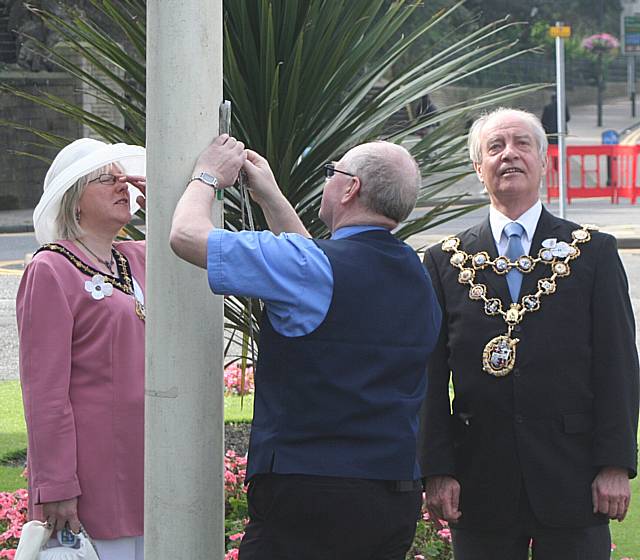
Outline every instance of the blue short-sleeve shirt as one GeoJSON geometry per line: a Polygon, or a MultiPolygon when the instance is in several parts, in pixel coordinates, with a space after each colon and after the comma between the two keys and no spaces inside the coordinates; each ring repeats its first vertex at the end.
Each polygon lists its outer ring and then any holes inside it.
{"type": "MultiPolygon", "coordinates": [[[[293,233],[274,234],[269,231],[251,231],[231,232],[221,229],[214,229],[209,234],[207,246],[207,269],[209,285],[214,293],[222,295],[235,295],[258,298],[264,301],[269,318],[275,330],[285,336],[293,337],[306,335],[313,331],[322,323],[330,306],[333,293],[333,276],[329,260],[312,239],[293,233]]],[[[334,232],[332,239],[339,239],[374,229],[385,229],[377,226],[347,226],[334,232]]]]}

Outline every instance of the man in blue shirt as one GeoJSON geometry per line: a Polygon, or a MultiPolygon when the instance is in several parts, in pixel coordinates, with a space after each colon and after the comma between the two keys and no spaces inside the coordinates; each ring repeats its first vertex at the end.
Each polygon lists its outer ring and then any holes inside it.
{"type": "Polygon", "coordinates": [[[421,179],[417,163],[403,147],[382,141],[355,146],[340,161],[325,165],[326,180],[319,216],[333,233],[330,240],[313,240],[278,187],[266,160],[227,135],[221,135],[200,155],[191,180],[175,211],[170,244],[178,256],[207,270],[212,292],[262,298],[265,304],[261,325],[255,401],[247,473],[250,520],[239,552],[243,560],[300,559],[403,560],[412,541],[421,505],[421,473],[416,458],[417,416],[426,391],[425,365],[438,336],[441,314],[430,280],[412,249],[389,234],[414,208],[421,179]],[[252,196],[264,213],[271,231],[229,232],[213,227],[210,218],[215,189],[233,185],[241,166],[247,172],[252,196]]]}

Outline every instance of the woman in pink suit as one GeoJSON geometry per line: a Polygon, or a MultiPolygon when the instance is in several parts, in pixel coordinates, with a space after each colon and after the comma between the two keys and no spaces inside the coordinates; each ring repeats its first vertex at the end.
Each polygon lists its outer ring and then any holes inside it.
{"type": "Polygon", "coordinates": [[[83,526],[91,537],[102,560],[142,560],[143,548],[144,338],[145,242],[115,241],[116,235],[130,220],[145,189],[144,168],[145,148],[123,144],[110,145],[91,139],[80,139],[66,146],[55,158],[46,176],[43,195],[34,213],[34,228],[41,247],[25,270],[16,300],[20,345],[20,371],[28,438],[28,465],[31,518],[51,521],[59,530],[67,525],[76,532],[83,526]]]}

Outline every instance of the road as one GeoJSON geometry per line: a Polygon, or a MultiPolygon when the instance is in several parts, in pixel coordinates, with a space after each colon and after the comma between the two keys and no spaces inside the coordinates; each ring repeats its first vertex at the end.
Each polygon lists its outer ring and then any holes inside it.
{"type": "MultiPolygon", "coordinates": [[[[15,316],[15,299],[20,281],[25,254],[32,252],[38,247],[33,234],[2,234],[0,238],[0,339],[2,343],[0,347],[0,380],[13,379],[17,377],[18,371],[18,353],[17,332],[15,316]]],[[[636,323],[640,323],[640,249],[622,249],[620,253],[628,275],[630,286],[630,291],[636,319],[636,323]]],[[[640,348],[640,328],[638,334],[638,344],[640,348]]]]}
{"type": "Polygon", "coordinates": [[[11,379],[17,377],[18,369],[18,353],[17,332],[15,316],[15,300],[22,272],[25,254],[33,252],[38,246],[33,234],[2,234],[0,238],[0,342],[0,380],[11,379]]]}

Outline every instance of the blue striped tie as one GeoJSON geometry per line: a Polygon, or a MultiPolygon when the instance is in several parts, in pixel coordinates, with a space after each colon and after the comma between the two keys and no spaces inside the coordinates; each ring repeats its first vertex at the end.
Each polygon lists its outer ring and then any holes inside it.
{"type": "MultiPolygon", "coordinates": [[[[510,261],[515,262],[524,255],[524,251],[521,240],[522,235],[525,231],[523,226],[516,222],[511,222],[504,227],[504,233],[508,238],[508,242],[506,250],[506,255],[510,261]]],[[[507,281],[512,302],[517,302],[519,295],[522,282],[522,273],[513,267],[507,274],[507,281]]]]}

